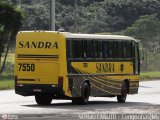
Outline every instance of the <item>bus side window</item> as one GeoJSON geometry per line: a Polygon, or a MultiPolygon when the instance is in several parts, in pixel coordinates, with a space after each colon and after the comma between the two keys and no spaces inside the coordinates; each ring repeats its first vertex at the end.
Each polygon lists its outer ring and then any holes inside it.
{"type": "Polygon", "coordinates": [[[109,52],[108,56],[109,58],[113,58],[113,48],[114,50],[113,46],[113,42],[111,41],[109,41],[109,52]]]}
{"type": "Polygon", "coordinates": [[[74,43],[75,45],[74,40],[70,40],[70,47],[69,45],[70,49],[69,47],[70,51],[70,58],[75,58],[74,53],[75,55],[74,51],[75,53],[74,47],[74,43]]]}
{"type": "Polygon", "coordinates": [[[107,41],[104,43],[106,44],[106,48],[105,53],[107,59],[109,56],[109,42],[107,41]]]}
{"type": "Polygon", "coordinates": [[[117,45],[118,43],[118,48],[117,46],[118,50],[118,56],[117,54],[118,58],[123,58],[123,45],[122,41],[118,41],[117,45]]]}
{"type": "Polygon", "coordinates": [[[99,56],[98,54],[99,58],[102,58],[102,41],[98,41],[98,52],[99,56]]]}
{"type": "Polygon", "coordinates": [[[96,48],[95,44],[96,45],[94,40],[92,41],[93,49],[93,58],[96,58],[96,53],[95,46],[96,48]]]}
{"type": "Polygon", "coordinates": [[[67,40],[67,48],[66,46],[67,50],[67,58],[72,58],[72,44],[71,40],[67,40]]]}
{"type": "Polygon", "coordinates": [[[131,56],[132,48],[132,42],[127,42],[127,58],[131,58],[132,54],[131,56]]]}
{"type": "Polygon", "coordinates": [[[79,41],[81,42],[81,58],[84,58],[84,41],[83,40],[79,41]]]}
{"type": "Polygon", "coordinates": [[[85,59],[87,56],[87,41],[85,39],[83,42],[84,49],[83,50],[83,55],[85,59]]]}
{"type": "Polygon", "coordinates": [[[125,40],[123,43],[123,58],[127,58],[127,44],[125,40]]]}
{"type": "Polygon", "coordinates": [[[95,45],[94,40],[92,40],[92,57],[95,58],[95,53],[94,48],[95,50],[94,46],[95,47],[94,43],[95,45]]]}
{"type": "Polygon", "coordinates": [[[114,41],[113,44],[113,57],[116,58],[117,58],[117,54],[118,56],[117,51],[118,53],[117,49],[118,45],[117,41],[114,41]]]}
{"type": "Polygon", "coordinates": [[[132,51],[131,56],[133,60],[135,57],[135,52],[134,47],[134,43],[132,41],[132,51]]]}
{"type": "Polygon", "coordinates": [[[102,41],[102,50],[103,48],[102,54],[103,58],[106,58],[106,48],[107,50],[106,45],[106,41],[102,41]]]}
{"type": "Polygon", "coordinates": [[[83,50],[82,47],[83,49],[83,44],[82,40],[79,40],[77,46],[78,59],[79,58],[83,58],[83,50]]]}
{"type": "Polygon", "coordinates": [[[75,58],[80,58],[81,56],[81,43],[78,39],[76,42],[76,46],[75,46],[77,57],[75,58]]]}
{"type": "Polygon", "coordinates": [[[87,58],[92,58],[93,56],[93,49],[92,42],[93,41],[89,40],[87,42],[87,58]]]}
{"type": "Polygon", "coordinates": [[[74,42],[73,40],[73,48],[74,56],[73,54],[74,58],[78,58],[78,52],[77,54],[78,50],[77,47],[78,43],[79,42],[75,40],[74,42]]]}
{"type": "Polygon", "coordinates": [[[98,41],[93,41],[94,43],[94,58],[98,58],[98,41]]]}
{"type": "Polygon", "coordinates": [[[73,54],[72,53],[73,58],[81,58],[82,56],[82,44],[81,40],[76,40],[72,41],[72,52],[73,54]]]}
{"type": "Polygon", "coordinates": [[[72,44],[72,51],[71,49],[72,53],[72,57],[75,58],[76,56],[75,57],[75,52],[76,52],[74,48],[75,48],[75,41],[73,39],[72,44]]]}

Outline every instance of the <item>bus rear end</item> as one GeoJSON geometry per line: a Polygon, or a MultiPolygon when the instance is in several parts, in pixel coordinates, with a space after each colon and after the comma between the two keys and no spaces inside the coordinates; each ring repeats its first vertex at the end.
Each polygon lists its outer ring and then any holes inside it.
{"type": "Polygon", "coordinates": [[[45,104],[50,101],[47,101],[42,99],[48,96],[48,100],[49,98],[51,95],[57,94],[57,92],[61,94],[63,92],[63,88],[61,84],[59,82],[59,62],[60,56],[59,52],[60,38],[63,37],[56,33],[52,32],[19,32],[17,36],[16,46],[16,50],[15,71],[15,92],[18,94],[25,96],[36,95],[36,98],[38,102],[38,104],[45,104]]]}

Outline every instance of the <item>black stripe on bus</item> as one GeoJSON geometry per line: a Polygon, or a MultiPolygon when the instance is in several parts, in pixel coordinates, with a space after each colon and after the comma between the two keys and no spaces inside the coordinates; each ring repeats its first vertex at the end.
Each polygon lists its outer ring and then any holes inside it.
{"type": "Polygon", "coordinates": [[[104,59],[102,57],[102,59],[88,58],[90,59],[81,58],[77,58],[79,59],[75,58],[77,59],[71,58],[66,59],[69,61],[67,62],[133,62],[134,59],[106,59],[108,58],[104,59]]]}
{"type": "Polygon", "coordinates": [[[59,55],[34,55],[24,54],[20,54],[16,57],[21,58],[59,58],[59,55]]]}
{"type": "Polygon", "coordinates": [[[125,76],[129,75],[127,76],[134,75],[136,74],[69,74],[66,76],[118,76],[127,75],[125,76]]]}
{"type": "Polygon", "coordinates": [[[17,79],[17,81],[35,81],[35,79],[17,79]]]}

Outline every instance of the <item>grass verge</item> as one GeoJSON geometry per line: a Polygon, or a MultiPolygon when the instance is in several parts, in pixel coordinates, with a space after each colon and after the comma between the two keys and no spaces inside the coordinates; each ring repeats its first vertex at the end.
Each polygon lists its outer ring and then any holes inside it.
{"type": "Polygon", "coordinates": [[[14,80],[0,80],[0,90],[5,90],[14,89],[14,80]]]}
{"type": "Polygon", "coordinates": [[[149,80],[156,79],[160,79],[160,71],[155,71],[151,72],[143,72],[140,74],[141,80],[149,80]]]}

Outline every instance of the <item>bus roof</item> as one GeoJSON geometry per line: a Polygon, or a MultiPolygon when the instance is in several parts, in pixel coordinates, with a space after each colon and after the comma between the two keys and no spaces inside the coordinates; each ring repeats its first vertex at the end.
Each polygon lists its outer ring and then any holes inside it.
{"type": "Polygon", "coordinates": [[[64,32],[60,33],[62,34],[67,38],[72,38],[83,39],[87,38],[85,39],[93,39],[102,40],[106,39],[115,40],[126,40],[138,42],[137,40],[132,37],[119,35],[108,35],[94,34],[84,34],[78,33],[80,34],[73,33],[64,32]]]}
{"type": "Polygon", "coordinates": [[[61,34],[65,36],[65,38],[69,38],[69,39],[73,38],[82,39],[90,39],[105,40],[107,39],[112,40],[125,40],[138,42],[138,40],[137,40],[132,37],[119,35],[109,35],[95,34],[89,34],[75,33],[65,32],[51,31],[20,31],[20,33],[29,32],[41,32],[45,33],[43,32],[50,33],[54,33],[61,34]]]}

